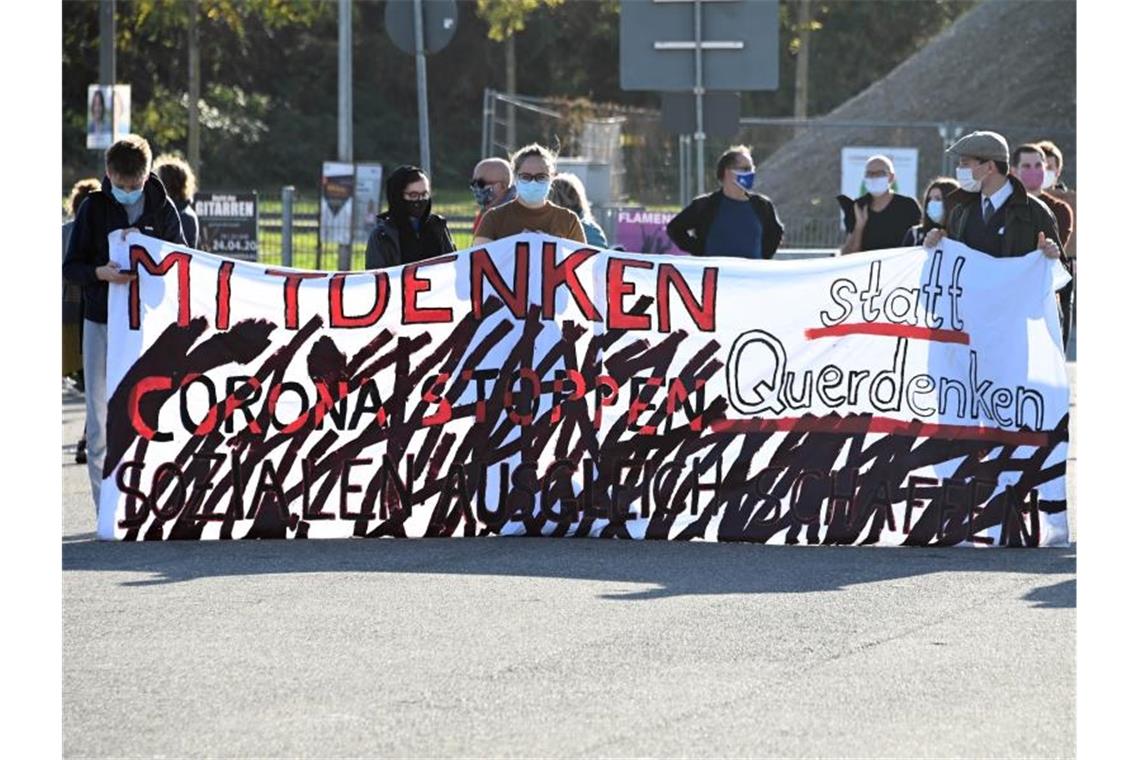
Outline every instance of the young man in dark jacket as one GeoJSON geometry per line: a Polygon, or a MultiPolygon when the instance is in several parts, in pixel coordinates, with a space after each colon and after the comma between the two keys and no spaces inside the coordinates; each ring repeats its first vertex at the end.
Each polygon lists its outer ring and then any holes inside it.
{"type": "Polygon", "coordinates": [[[783,228],[771,200],[765,196],[751,191],[755,181],[755,169],[750,150],[744,146],[734,146],[721,155],[717,164],[717,177],[721,184],[721,189],[709,194],[698,196],[667,224],[667,234],[678,248],[696,256],[732,256],[754,259],[771,259],[782,240],[783,228]]]}
{"type": "MultiPolygon", "coordinates": [[[[952,207],[947,221],[945,233],[949,238],[961,242],[974,249],[998,257],[1022,256],[1040,248],[1049,258],[1060,258],[1062,254],[1056,220],[1046,205],[1028,193],[1018,179],[1009,174],[1009,149],[1004,137],[994,132],[980,131],[964,136],[946,151],[958,157],[957,179],[961,187],[948,195],[948,205],[952,207]]],[[[934,229],[923,243],[928,248],[935,247],[944,233],[934,229]]]]}
{"type": "Polygon", "coordinates": [[[388,210],[377,216],[377,222],[368,239],[365,257],[366,269],[384,268],[412,263],[452,252],[456,249],[444,217],[431,213],[431,194],[429,180],[420,168],[413,166],[401,166],[393,172],[386,183],[388,210]]]}
{"type": "Polygon", "coordinates": [[[85,388],[87,439],[87,465],[95,505],[98,510],[106,442],[107,389],[106,384],[108,283],[123,284],[130,282],[134,275],[120,270],[118,264],[109,260],[109,234],[115,230],[137,229],[144,234],[185,246],[179,214],[158,177],[151,173],[151,150],[146,140],[136,135],[128,135],[111,146],[106,153],[106,171],[101,190],[91,193],[78,211],[63,264],[63,275],[66,281],[83,286],[84,319],[82,345],[85,388]]]}

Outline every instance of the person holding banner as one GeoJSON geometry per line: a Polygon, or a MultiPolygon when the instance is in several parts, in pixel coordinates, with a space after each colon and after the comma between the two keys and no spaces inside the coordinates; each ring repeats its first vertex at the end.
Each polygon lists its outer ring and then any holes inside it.
{"type": "Polygon", "coordinates": [[[537,232],[585,243],[586,239],[581,223],[573,211],[554,204],[548,200],[556,162],[554,154],[546,148],[537,144],[530,144],[518,150],[511,158],[516,180],[517,197],[512,201],[488,210],[482,217],[476,230],[472,245],[477,246],[526,231],[537,232]]]}
{"type": "Polygon", "coordinates": [[[197,249],[200,227],[198,217],[193,206],[193,197],[197,189],[197,182],[193,170],[185,160],[173,154],[165,154],[158,157],[155,162],[155,171],[164,185],[168,195],[174,202],[179,213],[187,245],[197,249]]]}
{"type": "Polygon", "coordinates": [[[667,224],[666,233],[677,247],[695,256],[730,256],[753,259],[772,259],[782,239],[783,226],[769,197],[753,191],[756,176],[754,162],[749,148],[739,144],[728,149],[718,159],[716,170],[721,189],[695,198],[667,224]]]}
{"type": "Polygon", "coordinates": [[[944,229],[944,225],[948,212],[945,202],[950,193],[959,188],[957,181],[946,177],[937,177],[929,183],[924,196],[923,219],[921,223],[912,227],[908,230],[901,243],[902,247],[909,247],[922,245],[923,241],[931,229],[944,229]]]}
{"type": "Polygon", "coordinates": [[[127,284],[137,275],[120,270],[119,265],[109,259],[109,233],[121,229],[124,237],[130,229],[179,245],[186,244],[177,210],[158,177],[151,172],[152,155],[148,142],[138,135],[130,134],[110,145],[105,154],[106,175],[99,190],[91,193],[78,211],[63,262],[63,276],[66,281],[83,286],[83,327],[82,348],[85,385],[88,473],[95,505],[98,509],[106,442],[107,390],[106,384],[108,284],[127,284]]]}
{"type": "Polygon", "coordinates": [[[914,198],[896,193],[892,188],[895,178],[893,162],[886,155],[877,155],[869,157],[865,164],[864,185],[868,192],[854,201],[850,221],[844,218],[848,234],[839,252],[843,254],[899,247],[910,228],[922,223],[922,210],[914,198]]]}
{"type": "Polygon", "coordinates": [[[365,255],[365,265],[368,270],[409,264],[453,252],[456,248],[444,217],[431,213],[431,193],[429,179],[420,167],[405,165],[396,169],[388,179],[385,186],[388,205],[388,211],[377,215],[377,223],[370,234],[365,255]]]}
{"type": "Polygon", "coordinates": [[[945,152],[958,157],[957,180],[962,186],[949,194],[948,199],[952,207],[944,230],[930,230],[923,243],[926,248],[935,248],[944,235],[977,250],[998,257],[1022,256],[1040,248],[1050,258],[1062,258],[1056,219],[1047,206],[1037,198],[1030,195],[1020,181],[1010,173],[1008,144],[1002,135],[989,131],[976,131],[961,138],[945,152]]]}

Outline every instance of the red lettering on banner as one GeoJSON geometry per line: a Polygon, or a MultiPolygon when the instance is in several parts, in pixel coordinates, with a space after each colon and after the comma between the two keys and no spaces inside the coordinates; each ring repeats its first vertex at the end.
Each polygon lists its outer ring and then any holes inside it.
{"type": "Polygon", "coordinates": [[[223,261],[218,271],[215,325],[217,330],[228,330],[230,319],[230,307],[231,293],[230,282],[234,265],[233,261],[223,261]]]}
{"type": "Polygon", "coordinates": [[[487,250],[483,247],[472,254],[470,267],[472,308],[475,318],[481,320],[483,316],[483,283],[485,278],[489,281],[494,289],[516,318],[525,319],[528,304],[529,266],[529,245],[520,241],[515,247],[514,289],[510,291],[487,250]]]}
{"type": "MultiPolygon", "coordinates": [[[[634,394],[631,401],[627,419],[627,423],[631,430],[635,428],[638,435],[655,435],[658,427],[646,425],[638,427],[637,421],[640,414],[657,408],[654,404],[641,400],[640,390],[634,394]]],[[[652,376],[645,380],[645,386],[655,388],[664,386],[665,378],[652,376]]]]}
{"type": "Polygon", "coordinates": [[[718,270],[714,268],[705,268],[702,280],[702,302],[698,304],[687,282],[681,274],[673,265],[662,263],[658,270],[657,293],[658,328],[660,332],[671,332],[669,285],[671,285],[680,297],[687,312],[701,331],[715,331],[716,288],[718,270]]]}
{"type": "Polygon", "coordinates": [[[449,308],[419,308],[416,303],[418,293],[425,292],[431,292],[431,280],[415,277],[420,267],[453,262],[457,260],[457,256],[452,256],[438,257],[429,261],[404,267],[402,274],[403,296],[403,309],[402,324],[409,324],[444,323],[452,321],[454,312],[449,308]]]}
{"type": "Polygon", "coordinates": [[[602,318],[595,305],[589,298],[578,277],[576,271],[581,264],[597,254],[597,250],[586,248],[578,249],[565,258],[561,263],[555,264],[557,245],[552,242],[543,243],[543,274],[542,312],[545,320],[553,320],[555,311],[555,292],[559,286],[566,285],[585,318],[595,322],[601,322],[602,318]]]}
{"type": "Polygon", "coordinates": [[[389,281],[387,273],[383,272],[373,272],[375,288],[375,298],[373,308],[364,315],[352,317],[347,316],[344,311],[344,290],[348,273],[333,274],[329,291],[329,304],[330,326],[334,328],[358,328],[369,327],[377,323],[385,311],[389,300],[389,281]]]}
{"type": "MultiPolygon", "coordinates": [[[[279,398],[283,390],[282,384],[276,384],[271,387],[266,402],[271,421],[272,420],[276,421],[276,409],[279,398]]],[[[302,428],[308,421],[310,410],[306,409],[293,421],[281,428],[282,434],[291,434],[296,432],[302,428]]]]}
{"type": "MultiPolygon", "coordinates": [[[[520,416],[514,409],[514,393],[509,385],[504,395],[504,405],[507,409],[508,417],[512,423],[525,426],[533,424],[534,416],[532,412],[520,416]]],[[[533,390],[533,394],[536,400],[541,393],[541,381],[537,374],[532,369],[524,367],[519,369],[519,379],[529,381],[533,390]]]]}
{"type": "MultiPolygon", "coordinates": [[[[224,418],[228,419],[239,409],[243,409],[251,403],[256,396],[243,400],[238,400],[237,395],[239,388],[235,388],[233,393],[227,396],[225,400],[224,418]]],[[[255,416],[250,418],[248,411],[246,412],[248,424],[248,428],[253,434],[260,435],[262,431],[261,427],[255,416]]],[[[254,394],[258,394],[262,386],[261,381],[257,378],[252,376],[247,378],[246,384],[252,388],[254,394]]]]}
{"type": "Polygon", "coordinates": [[[169,390],[174,386],[170,377],[162,376],[148,376],[139,380],[131,390],[128,397],[128,413],[133,429],[145,440],[168,441],[173,439],[173,435],[160,433],[143,420],[140,409],[140,404],[142,397],[151,392],[169,390]]]}
{"type": "Polygon", "coordinates": [[[319,272],[297,272],[268,269],[264,273],[269,276],[279,276],[285,278],[284,286],[285,328],[294,330],[298,329],[299,321],[298,310],[298,292],[301,282],[306,279],[324,278],[327,274],[319,272]]]}
{"type": "MultiPolygon", "coordinates": [[[[137,272],[137,265],[141,265],[149,274],[163,276],[173,267],[177,266],[177,292],[178,312],[177,323],[179,327],[187,327],[190,322],[190,265],[191,257],[189,253],[178,251],[168,252],[160,265],[154,261],[145,247],[139,245],[131,245],[129,250],[130,268],[137,272]]],[[[140,326],[140,279],[136,277],[129,282],[128,306],[130,330],[138,330],[140,326]]]]}
{"type": "Polygon", "coordinates": [[[423,419],[422,424],[428,426],[444,424],[452,418],[452,407],[450,401],[437,392],[438,387],[440,391],[450,377],[450,373],[440,373],[432,383],[424,389],[423,400],[432,403],[437,403],[441,406],[437,412],[423,419]]]}
{"type": "Polygon", "coordinates": [[[619,392],[619,386],[615,379],[609,376],[603,375],[599,375],[595,380],[595,403],[594,426],[595,430],[600,430],[601,426],[602,408],[606,406],[612,406],[617,403],[619,392]],[[609,392],[604,395],[602,393],[603,388],[609,392]]]}
{"type": "Polygon", "coordinates": [[[623,279],[625,267],[644,269],[653,269],[652,262],[613,257],[608,261],[606,278],[607,300],[607,328],[625,330],[648,330],[652,326],[649,314],[633,315],[624,311],[623,298],[635,292],[634,285],[623,279]]]}

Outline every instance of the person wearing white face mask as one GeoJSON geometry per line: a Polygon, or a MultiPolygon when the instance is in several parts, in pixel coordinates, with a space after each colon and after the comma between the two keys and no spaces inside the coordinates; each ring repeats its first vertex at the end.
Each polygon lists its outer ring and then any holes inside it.
{"type": "Polygon", "coordinates": [[[921,245],[929,232],[933,229],[943,229],[947,215],[946,199],[950,193],[959,188],[957,181],[946,177],[937,177],[929,184],[924,195],[924,210],[922,223],[909,229],[902,242],[902,247],[909,247],[921,245]]]}
{"type": "Polygon", "coordinates": [[[962,187],[950,194],[948,199],[953,207],[947,220],[945,232],[933,229],[926,237],[923,244],[928,248],[935,248],[945,235],[974,249],[998,257],[1010,257],[1024,255],[1039,249],[1049,258],[1060,258],[1062,254],[1056,220],[1046,205],[1028,193],[1019,180],[1009,174],[1009,149],[1004,137],[991,131],[976,131],[962,138],[948,149],[947,153],[958,157],[957,178],[962,187]]]}
{"type": "Polygon", "coordinates": [[[480,220],[471,245],[476,246],[524,232],[539,232],[584,243],[586,239],[581,223],[574,212],[550,202],[548,198],[556,161],[554,154],[546,148],[537,144],[531,144],[518,150],[512,157],[517,195],[513,200],[487,210],[480,220]]]}
{"type": "Polygon", "coordinates": [[[865,164],[864,185],[868,192],[854,202],[853,217],[847,229],[848,234],[840,250],[842,254],[899,247],[910,228],[922,223],[922,210],[914,198],[896,193],[891,187],[895,180],[893,164],[888,156],[877,155],[869,158],[865,164]]]}

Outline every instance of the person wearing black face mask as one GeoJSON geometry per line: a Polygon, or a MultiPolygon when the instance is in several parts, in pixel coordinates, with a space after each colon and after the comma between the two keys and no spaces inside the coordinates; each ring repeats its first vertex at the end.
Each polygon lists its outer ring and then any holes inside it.
{"type": "Polygon", "coordinates": [[[365,257],[366,269],[373,269],[409,264],[453,252],[456,248],[444,217],[431,213],[431,198],[430,183],[425,173],[419,167],[404,165],[395,170],[386,182],[387,210],[377,216],[377,224],[369,236],[365,257]]]}

